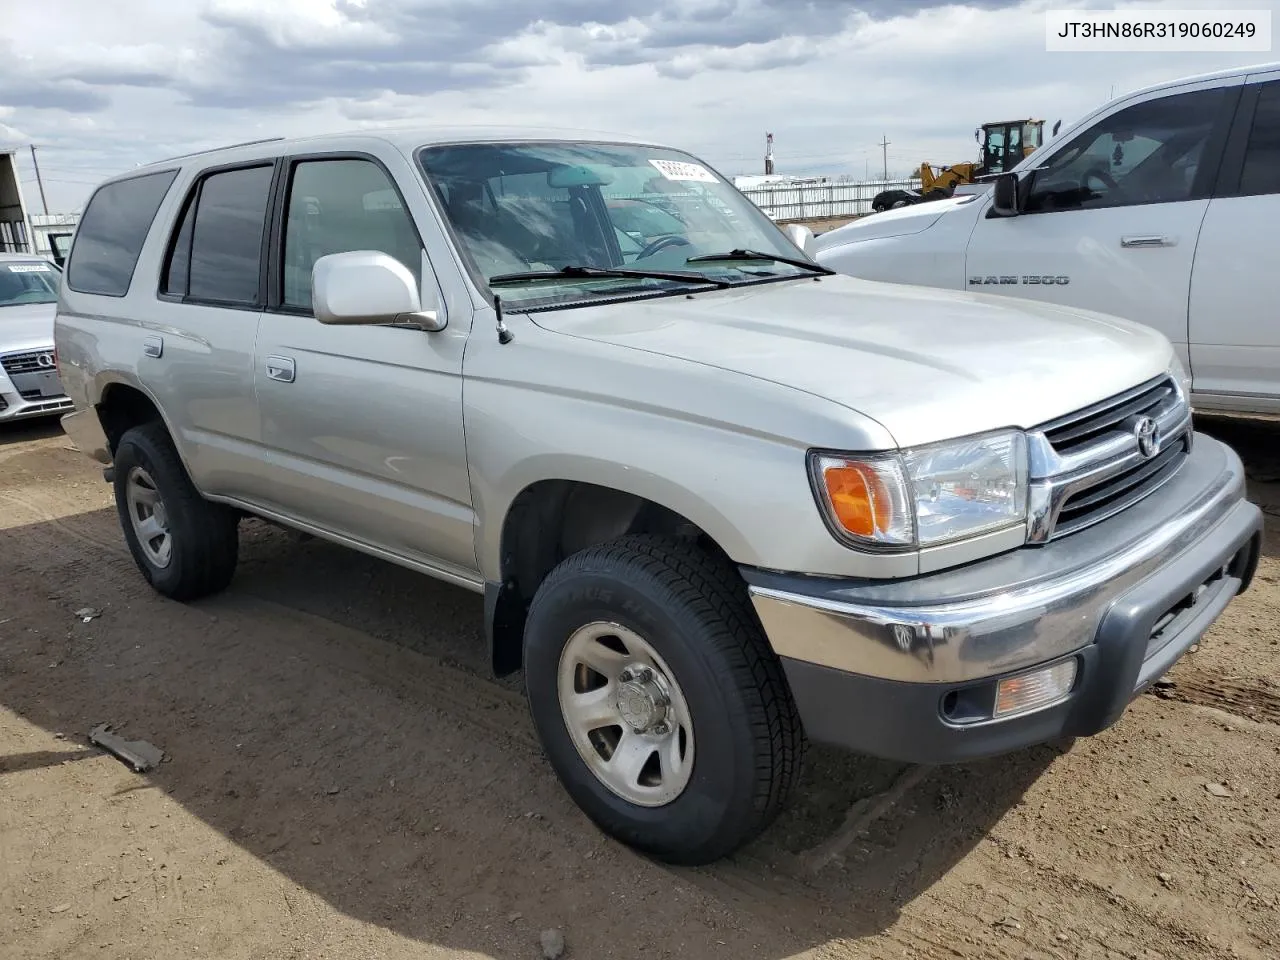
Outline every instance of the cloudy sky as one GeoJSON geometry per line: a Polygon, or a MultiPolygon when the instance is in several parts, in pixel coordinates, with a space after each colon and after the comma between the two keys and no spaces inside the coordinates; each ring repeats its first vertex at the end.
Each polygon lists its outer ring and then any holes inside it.
{"type": "MultiPolygon", "coordinates": [[[[1145,84],[1231,65],[1279,59],[1275,53],[1046,53],[1044,10],[1069,8],[1280,8],[1280,0],[1120,2],[974,0],[961,4],[906,0],[0,0],[0,145],[20,148],[23,179],[34,180],[27,145],[35,142],[51,211],[77,210],[99,178],[150,160],[227,142],[413,120],[454,124],[512,122],[601,129],[655,137],[698,154],[727,174],[761,172],[765,131],[773,131],[779,172],[864,175],[882,168],[881,136],[887,137],[889,174],[904,175],[924,159],[938,164],[974,158],[973,129],[983,121],[1028,116],[1067,123],[1112,96],[1145,84]]],[[[33,213],[40,210],[34,181],[26,194],[33,213]]]]}

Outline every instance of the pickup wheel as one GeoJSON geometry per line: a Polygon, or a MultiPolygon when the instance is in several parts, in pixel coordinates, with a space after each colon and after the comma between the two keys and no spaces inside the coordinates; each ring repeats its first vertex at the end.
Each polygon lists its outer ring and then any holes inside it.
{"type": "Polygon", "coordinates": [[[800,721],[780,664],[758,624],[740,577],[731,565],[695,547],[655,536],[628,536],[573,554],[553,569],[536,594],[526,623],[524,664],[531,714],[551,764],[574,800],[605,833],[657,859],[684,864],[704,864],[725,857],[760,833],[776,817],[798,777],[804,742],[800,721]]]}
{"type": "Polygon", "coordinates": [[[195,489],[163,424],[150,423],[128,429],[119,440],[114,457],[114,492],[120,520],[133,559],[153,589],[174,600],[188,601],[221,591],[230,583],[238,561],[238,515],[230,508],[205,500],[195,489]]]}

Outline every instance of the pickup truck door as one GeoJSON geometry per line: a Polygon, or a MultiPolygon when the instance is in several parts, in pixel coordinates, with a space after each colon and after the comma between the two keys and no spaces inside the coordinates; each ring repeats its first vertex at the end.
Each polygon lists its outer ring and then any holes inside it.
{"type": "Polygon", "coordinates": [[[1217,190],[1209,203],[1197,247],[1190,291],[1189,346],[1194,398],[1197,406],[1252,412],[1280,412],[1280,324],[1271,287],[1274,278],[1276,225],[1280,222],[1280,71],[1249,76],[1224,157],[1217,190]]]}
{"type": "Polygon", "coordinates": [[[397,158],[342,154],[290,159],[277,201],[278,235],[272,244],[273,272],[255,354],[255,376],[273,491],[265,508],[305,527],[313,526],[373,552],[416,562],[445,577],[472,584],[478,580],[470,490],[463,433],[461,361],[470,317],[455,317],[439,332],[392,326],[327,326],[314,319],[311,308],[311,268],[318,256],[354,250],[377,250],[395,257],[427,284],[436,283],[413,217],[385,164],[402,164],[408,178],[413,169],[397,158]]]}
{"type": "Polygon", "coordinates": [[[991,193],[983,200],[989,208],[978,217],[966,250],[966,285],[969,290],[1013,295],[1105,312],[1154,327],[1173,341],[1186,362],[1188,292],[1197,239],[1239,91],[1240,77],[1128,102],[1087,125],[1020,177],[1021,215],[1001,218],[990,213],[991,193]]]}

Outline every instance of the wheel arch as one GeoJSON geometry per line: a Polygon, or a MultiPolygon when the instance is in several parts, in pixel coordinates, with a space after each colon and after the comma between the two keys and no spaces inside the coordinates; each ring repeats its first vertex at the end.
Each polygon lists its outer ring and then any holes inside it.
{"type": "Polygon", "coordinates": [[[495,553],[486,569],[498,574],[486,576],[484,614],[492,668],[495,675],[506,676],[522,668],[524,625],[529,604],[539,585],[562,559],[580,550],[627,534],[654,533],[692,542],[731,561],[743,546],[739,536],[721,513],[692,492],[682,490],[683,496],[646,495],[637,484],[618,483],[616,478],[587,481],[562,476],[528,481],[510,501],[503,515],[495,553]]]}

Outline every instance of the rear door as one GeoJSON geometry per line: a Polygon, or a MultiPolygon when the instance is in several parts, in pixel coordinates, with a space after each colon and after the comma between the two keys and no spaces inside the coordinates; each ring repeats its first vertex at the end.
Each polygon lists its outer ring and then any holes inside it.
{"type": "Polygon", "coordinates": [[[1189,350],[1195,402],[1202,407],[1259,412],[1280,412],[1280,313],[1271,285],[1276,273],[1276,240],[1280,225],[1280,71],[1249,77],[1225,155],[1217,189],[1208,206],[1196,252],[1189,301],[1189,350]]]}
{"type": "Polygon", "coordinates": [[[272,158],[203,170],[190,186],[172,228],[161,269],[154,321],[145,329],[138,369],[170,420],[194,480],[205,494],[236,499],[251,499],[261,490],[259,418],[253,378],[253,349],[263,305],[267,213],[277,164],[272,158]]]}
{"type": "Polygon", "coordinates": [[[1016,217],[994,217],[988,208],[977,220],[967,248],[966,283],[969,290],[1025,297],[1105,312],[1154,327],[1172,340],[1186,361],[1188,289],[1197,240],[1243,79],[1239,77],[1154,94],[1105,113],[1048,155],[1022,178],[1026,212],[1016,217]]]}

